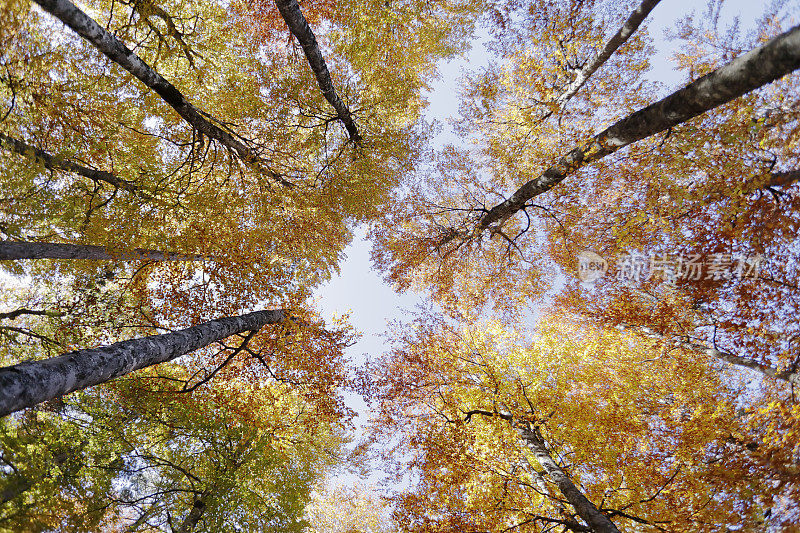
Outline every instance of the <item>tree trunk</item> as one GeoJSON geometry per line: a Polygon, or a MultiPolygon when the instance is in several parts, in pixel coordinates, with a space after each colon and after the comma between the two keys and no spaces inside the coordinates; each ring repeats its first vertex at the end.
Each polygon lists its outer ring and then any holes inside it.
{"type": "Polygon", "coordinates": [[[776,172],[771,174],[770,180],[766,185],[770,187],[777,187],[789,186],[800,180],[800,169],[793,170],[782,172],[776,172]]]}
{"type": "Polygon", "coordinates": [[[193,128],[209,138],[217,141],[237,154],[245,162],[252,165],[259,166],[271,177],[286,186],[294,185],[277,173],[266,168],[267,162],[254,153],[251,148],[244,144],[233,135],[206,119],[200,111],[192,105],[178,89],[147,64],[113,35],[107,31],[68,0],[35,0],[43,9],[60,20],[66,25],[96,47],[103,54],[129,72],[158,94],[168,104],[193,128]]]}
{"type": "Polygon", "coordinates": [[[131,250],[115,250],[95,245],[83,245],[59,243],[23,242],[0,241],[0,260],[41,259],[71,259],[132,261],[137,260],[164,261],[202,261],[210,258],[208,256],[167,252],[138,248],[131,250]]]}
{"type": "Polygon", "coordinates": [[[30,490],[33,485],[30,480],[23,478],[18,478],[13,480],[11,484],[0,492],[0,506],[1,506],[15,499],[29,490],[30,490]]]}
{"type": "Polygon", "coordinates": [[[179,527],[175,530],[175,533],[190,533],[194,531],[204,511],[206,506],[202,499],[198,499],[194,503],[189,513],[179,527]]]}
{"type": "Polygon", "coordinates": [[[612,56],[614,52],[624,44],[636,31],[649,14],[658,4],[661,0],[644,0],[634,12],[629,17],[613,37],[608,41],[603,49],[597,56],[578,72],[576,77],[565,89],[564,93],[558,97],[557,102],[562,106],[579,91],[592,75],[596,71],[612,56]]]}
{"type": "MultiPolygon", "coordinates": [[[[496,403],[494,411],[476,409],[466,412],[465,422],[469,423],[473,415],[480,415],[490,417],[499,417],[507,421],[519,434],[524,445],[532,451],[537,460],[559,489],[562,494],[573,507],[577,513],[589,526],[592,531],[598,533],[620,533],[616,527],[575,485],[566,474],[551,457],[540,431],[535,426],[532,430],[530,423],[516,420],[506,405],[502,403],[496,403]]],[[[541,475],[531,465],[532,475],[541,475]]],[[[540,492],[546,496],[549,492],[546,488],[540,492]]],[[[556,503],[560,508],[560,503],[556,503]]]]}
{"type": "Polygon", "coordinates": [[[343,123],[352,141],[357,143],[361,138],[352,117],[351,112],[335,91],[331,77],[314,34],[302,13],[296,0],[275,0],[278,9],[293,35],[297,38],[302,47],[309,64],[326,99],[336,111],[338,119],[343,123]]]}
{"type": "MultiPolygon", "coordinates": [[[[694,341],[688,337],[674,339],[674,343],[683,348],[698,352],[703,353],[727,363],[746,368],[756,371],[766,376],[787,381],[796,385],[800,385],[800,374],[790,370],[779,370],[772,366],[758,362],[752,359],[747,358],[717,349],[694,341]]],[[[651,338],[659,341],[666,342],[670,340],[668,336],[657,333],[648,327],[630,328],[636,331],[638,331],[651,338]]]]}
{"type": "Polygon", "coordinates": [[[493,207],[480,218],[473,233],[477,236],[494,224],[501,224],[516,212],[522,209],[530,199],[549,190],[575,171],[628,145],[678,125],[792,72],[800,67],[800,25],[746,53],[665,98],[622,119],[584,144],[573,149],[540,176],[524,184],[506,200],[493,207]]]}
{"type": "Polygon", "coordinates": [[[139,187],[116,176],[108,172],[89,168],[76,163],[52,156],[42,150],[11,137],[0,133],[0,146],[21,155],[32,158],[42,163],[45,168],[52,170],[62,170],[83,176],[94,181],[101,181],[130,192],[138,192],[141,194],[139,187]]]}
{"type": "Polygon", "coordinates": [[[64,313],[59,311],[45,310],[33,310],[25,308],[19,308],[9,312],[0,312],[0,320],[6,319],[10,320],[14,320],[20,316],[25,315],[56,317],[64,316],[64,313]]]}
{"type": "Polygon", "coordinates": [[[531,429],[525,425],[516,424],[516,428],[524,443],[532,452],[542,467],[558,487],[560,491],[574,508],[579,516],[590,526],[591,530],[597,533],[619,533],[617,527],[581,492],[552,458],[545,444],[544,440],[536,428],[531,429]]]}
{"type": "Polygon", "coordinates": [[[39,361],[24,362],[0,369],[0,417],[8,414],[66,394],[122,376],[136,370],[169,361],[232,335],[259,329],[265,325],[279,323],[287,316],[285,310],[265,310],[234,317],[227,317],[206,322],[179,331],[120,342],[101,348],[81,350],[39,361]]]}

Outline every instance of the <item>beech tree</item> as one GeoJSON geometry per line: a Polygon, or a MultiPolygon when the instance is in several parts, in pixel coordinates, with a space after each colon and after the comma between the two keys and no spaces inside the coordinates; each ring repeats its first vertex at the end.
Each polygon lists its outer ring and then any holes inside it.
{"type": "Polygon", "coordinates": [[[686,80],[669,89],[648,73],[655,46],[647,26],[668,15],[658,0],[521,0],[408,0],[88,1],[9,0],[0,5],[0,295],[0,417],[0,498],[0,530],[91,530],[487,531],[715,531],[786,528],[796,523],[798,427],[793,386],[798,383],[798,177],[800,30],[797,6],[771,3],[749,31],[722,26],[721,0],[711,0],[701,16],[686,15],[670,32],[680,46],[673,58],[686,80]],[[430,296],[430,309],[394,331],[394,350],[374,364],[354,370],[343,354],[356,338],[344,319],[325,324],[316,316],[309,296],[337,271],[358,224],[369,224],[376,265],[399,290],[416,289],[430,296]],[[458,148],[431,145],[437,130],[422,114],[438,66],[468,49],[479,23],[489,30],[490,65],[462,77],[458,148]],[[398,483],[386,506],[357,490],[324,491],[322,477],[336,464],[365,461],[370,444],[398,483]],[[376,400],[369,441],[347,457],[342,452],[353,413],[344,390],[376,400]]]}
{"type": "Polygon", "coordinates": [[[166,362],[236,334],[250,331],[256,332],[265,325],[277,323],[287,318],[283,310],[260,311],[237,317],[227,317],[201,324],[179,331],[120,342],[110,346],[74,352],[55,358],[19,364],[0,369],[0,390],[4,392],[0,412],[0,416],[103,382],[152,365],[166,362]]]}
{"type": "MultiPolygon", "coordinates": [[[[44,3],[45,14],[20,1],[4,5],[4,37],[9,66],[4,92],[10,112],[3,122],[4,178],[12,197],[3,226],[6,240],[106,247],[131,253],[137,248],[215,258],[200,265],[147,265],[138,271],[142,287],[158,288],[153,296],[142,294],[144,300],[159,300],[162,293],[178,290],[185,304],[161,317],[162,325],[187,312],[202,320],[235,313],[259,300],[294,308],[316,284],[330,276],[350,235],[350,225],[376,217],[385,205],[389,190],[410,172],[427,132],[418,122],[420,94],[431,77],[436,59],[456,54],[480,8],[469,3],[447,4],[432,13],[402,5],[402,16],[421,21],[406,41],[415,51],[392,58],[392,70],[385,69],[363,54],[396,31],[396,7],[370,10],[382,22],[368,29],[350,24],[349,14],[363,5],[340,4],[333,29],[308,35],[336,52],[324,61],[331,66],[330,85],[358,118],[360,142],[353,144],[346,127],[340,128],[307,65],[281,37],[257,34],[252,26],[260,11],[245,12],[237,3],[233,12],[213,2],[191,6],[180,2],[155,7],[141,3],[93,2],[92,13],[106,13],[107,29],[97,27],[70,3],[44,3]],[[51,12],[68,21],[57,48],[42,29],[52,26],[51,12]],[[252,159],[237,145],[229,150],[231,138],[270,165],[268,171],[240,163],[252,159]],[[294,188],[273,187],[269,180],[273,171],[293,182],[294,188]],[[161,97],[174,89],[183,97],[177,110],[161,97]],[[453,13],[447,28],[430,24],[436,15],[453,13]],[[340,83],[336,75],[357,72],[358,84],[340,83]],[[208,281],[187,294],[186,288],[197,273],[208,281]],[[212,126],[188,124],[180,112],[204,120],[212,126]],[[352,45],[351,35],[368,36],[373,44],[352,45]],[[126,60],[117,53],[127,45],[135,48],[126,60]],[[75,29],[95,28],[81,37],[75,29]],[[200,101],[203,114],[190,111],[200,101]],[[213,126],[232,138],[211,131],[213,126]]],[[[28,264],[4,266],[40,278],[48,275],[50,269],[28,264]]],[[[269,4],[285,33],[291,31],[273,3],[269,4]]],[[[58,269],[85,272],[90,266],[61,264],[58,269]]],[[[159,311],[163,306],[147,301],[143,305],[159,311]]]]}
{"type": "Polygon", "coordinates": [[[182,394],[177,380],[190,377],[181,365],[164,365],[156,372],[147,372],[148,380],[126,378],[36,410],[28,410],[23,417],[0,422],[4,462],[17,470],[0,477],[5,496],[13,488],[17,494],[0,502],[0,531],[37,530],[65,528],[75,531],[117,530],[146,531],[161,527],[173,531],[219,531],[234,525],[249,529],[303,531],[303,510],[312,490],[340,453],[342,427],[329,419],[313,416],[313,406],[284,384],[263,382],[254,385],[238,380],[225,381],[225,387],[204,387],[182,394]]]}
{"type": "Polygon", "coordinates": [[[321,51],[314,35],[300,9],[296,0],[277,0],[276,4],[284,20],[294,36],[298,39],[325,98],[336,111],[338,120],[342,122],[346,128],[351,141],[357,142],[361,138],[350,111],[335,91],[331,77],[321,51]]]}
{"type": "MultiPolygon", "coordinates": [[[[555,60],[546,55],[550,41],[559,42],[561,26],[554,27],[536,43],[545,58],[521,50],[502,74],[491,71],[469,94],[467,125],[488,130],[482,145],[483,154],[476,157],[449,147],[440,157],[441,172],[397,200],[396,209],[372,232],[376,240],[375,259],[399,287],[432,287],[438,300],[452,305],[470,300],[478,304],[493,301],[499,309],[524,305],[547,290],[546,276],[552,272],[542,251],[524,236],[557,215],[550,209],[548,191],[582,194],[580,183],[571,188],[560,184],[568,176],[586,168],[580,182],[611,181],[619,160],[636,160],[653,146],[632,147],[631,153],[602,165],[604,159],[620,149],[676,127],[763,86],[796,70],[798,29],[793,28],[732,59],[665,98],[632,111],[591,137],[584,130],[596,120],[596,109],[552,110],[563,91],[560,86],[537,86],[538,76],[555,69],[557,75],[572,68],[570,54],[585,53],[559,49],[555,43],[555,60]],[[531,67],[537,75],[526,75],[517,86],[520,70],[531,67]],[[561,148],[565,139],[575,140],[575,148],[561,148]],[[478,175],[476,168],[488,175],[478,175]]],[[[633,42],[629,46],[630,62],[619,79],[609,79],[617,72],[607,72],[596,93],[584,96],[616,114],[640,104],[650,88],[641,78],[647,60],[633,42]],[[645,89],[634,93],[620,88],[623,84],[634,87],[638,82],[645,89]]],[[[571,49],[586,47],[594,36],[587,31],[588,38],[572,37],[571,49]]],[[[658,164],[659,158],[642,157],[642,167],[658,164]]],[[[625,194],[607,189],[598,189],[598,194],[625,194]]],[[[542,18],[548,22],[556,13],[542,18]]],[[[580,8],[591,13],[591,6],[580,8]]]]}
{"type": "MultiPolygon", "coordinates": [[[[424,316],[397,333],[396,348],[377,369],[382,409],[374,424],[376,439],[390,438],[398,453],[391,456],[419,476],[411,489],[395,491],[396,519],[408,531],[494,530],[509,527],[523,531],[539,531],[556,525],[572,531],[611,531],[635,528],[645,531],[714,529],[725,524],[757,524],[767,508],[781,500],[783,482],[793,475],[783,468],[765,467],[758,454],[759,441],[768,430],[750,426],[746,417],[736,412],[741,386],[725,380],[715,359],[693,351],[665,354],[649,341],[623,332],[582,327],[559,318],[542,322],[532,339],[497,323],[451,324],[440,318],[424,316]],[[728,475],[740,467],[759,474],[746,477],[728,475]]],[[[754,417],[764,399],[759,398],[750,408],[754,417]]]]}
{"type": "MultiPolygon", "coordinates": [[[[68,0],[38,1],[37,3],[44,9],[92,44],[103,54],[129,72],[154,91],[200,134],[220,142],[228,149],[234,152],[246,162],[252,164],[263,163],[253,150],[232,135],[204,117],[202,112],[189,102],[179,90],[112,35],[84,13],[68,0]]],[[[284,185],[292,185],[275,172],[268,172],[272,178],[284,185]]]]}

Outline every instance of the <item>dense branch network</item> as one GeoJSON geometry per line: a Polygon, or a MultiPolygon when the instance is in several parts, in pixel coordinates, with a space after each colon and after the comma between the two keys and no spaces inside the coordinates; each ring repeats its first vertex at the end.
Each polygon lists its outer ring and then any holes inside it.
{"type": "Polygon", "coordinates": [[[346,128],[351,141],[357,142],[362,138],[353,119],[353,114],[336,92],[327,66],[314,34],[302,13],[297,0],[274,0],[288,27],[301,44],[305,55],[325,98],[335,110],[338,118],[346,128]]]}
{"type": "Polygon", "coordinates": [[[73,4],[67,0],[36,0],[39,5],[97,48],[100,52],[132,74],[160,96],[170,106],[195,130],[209,138],[217,141],[236,154],[246,163],[266,172],[271,178],[285,186],[294,186],[277,172],[268,169],[269,162],[262,158],[233,134],[221,128],[205,117],[203,112],[197,108],[172,84],[146,63],[119,40],[73,4]]]}
{"type": "MultiPolygon", "coordinates": [[[[556,164],[543,172],[540,176],[525,183],[506,200],[485,211],[475,224],[472,235],[476,237],[496,226],[500,227],[510,217],[525,207],[531,199],[548,191],[577,170],[605,157],[624,147],[678,125],[775,80],[800,68],[800,27],[795,27],[758,48],[746,53],[661,100],[624,118],[560,158],[556,164]]],[[[444,239],[443,244],[459,236],[460,232],[452,232],[444,239]]]]}

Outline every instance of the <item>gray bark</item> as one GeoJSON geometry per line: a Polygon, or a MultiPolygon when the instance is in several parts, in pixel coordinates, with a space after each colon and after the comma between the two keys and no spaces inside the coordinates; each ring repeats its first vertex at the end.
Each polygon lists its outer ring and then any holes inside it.
{"type": "Polygon", "coordinates": [[[286,316],[285,310],[265,310],[234,317],[227,317],[206,322],[175,332],[124,341],[100,348],[81,350],[39,361],[24,362],[0,369],[0,417],[8,414],[66,394],[117,378],[136,370],[172,360],[235,334],[256,330],[268,324],[274,324],[283,321],[286,316]]]}
{"type": "MultiPolygon", "coordinates": [[[[491,417],[497,416],[507,421],[519,434],[523,444],[530,449],[546,473],[556,485],[561,493],[573,507],[577,513],[588,525],[591,530],[597,533],[620,533],[616,527],[576,486],[552,458],[544,440],[538,428],[532,427],[529,422],[516,420],[506,405],[502,403],[496,403],[494,411],[476,409],[466,412],[465,422],[469,423],[473,415],[479,415],[491,417]]],[[[532,466],[535,475],[541,476],[532,466]]],[[[546,486],[542,493],[547,496],[546,486]]]]}
{"type": "MultiPolygon", "coordinates": [[[[474,232],[476,236],[495,224],[501,224],[516,212],[522,210],[530,199],[549,190],[575,171],[628,145],[678,125],[792,72],[800,67],[800,26],[797,26],[759,47],[740,56],[723,66],[661,100],[626,117],[560,158],[558,162],[538,177],[524,184],[507,199],[493,207],[479,219],[474,232]]],[[[452,240],[455,235],[443,241],[452,240]]]]}
{"type": "Polygon", "coordinates": [[[606,44],[602,51],[591,61],[578,72],[576,78],[566,87],[564,92],[556,101],[563,106],[569,99],[573,97],[595,72],[633,35],[652,10],[657,6],[660,0],[644,0],[639,6],[629,17],[618,31],[606,44]]]}
{"type": "Polygon", "coordinates": [[[189,513],[178,528],[175,530],[175,533],[189,533],[194,531],[205,510],[206,506],[202,499],[198,499],[194,503],[189,513]]]}
{"type": "Polygon", "coordinates": [[[195,254],[186,254],[137,248],[132,250],[121,250],[117,251],[100,246],[57,243],[0,241],[0,260],[43,259],[69,259],[134,261],[139,260],[162,261],[203,261],[211,257],[195,254]]]}
{"type": "Polygon", "coordinates": [[[210,139],[214,139],[237,154],[246,163],[261,167],[269,176],[286,186],[294,185],[278,174],[265,167],[267,162],[255,154],[253,150],[230,133],[222,129],[204,117],[202,112],[192,105],[178,89],[147,64],[113,35],[107,31],[68,0],[35,0],[43,9],[60,20],[66,25],[97,48],[103,54],[129,72],[158,94],[169,105],[193,128],[210,139]]]}
{"type": "MultiPolygon", "coordinates": [[[[800,375],[796,371],[788,370],[780,370],[772,366],[758,362],[752,359],[747,358],[714,348],[707,346],[688,337],[683,337],[685,338],[672,340],[673,343],[683,348],[706,354],[710,356],[730,364],[750,369],[758,372],[766,376],[787,381],[796,385],[800,385],[800,375]]],[[[651,338],[661,341],[669,341],[668,336],[657,333],[649,328],[645,327],[639,328],[632,328],[651,338]]]]}
{"type": "Polygon", "coordinates": [[[330,74],[314,34],[302,13],[296,0],[275,0],[278,9],[293,35],[297,38],[302,47],[308,62],[316,78],[323,95],[337,113],[337,117],[345,127],[351,140],[356,143],[361,137],[355,124],[351,112],[335,91],[330,74]]]}
{"type": "Polygon", "coordinates": [[[545,471],[553,481],[567,500],[575,509],[577,513],[589,526],[595,533],[620,533],[617,528],[576,486],[552,458],[541,435],[537,429],[532,429],[526,425],[516,424],[516,428],[525,445],[529,448],[545,471]]]}
{"type": "Polygon", "coordinates": [[[746,358],[697,343],[691,342],[687,342],[682,345],[707,354],[711,356],[731,364],[751,369],[761,373],[766,376],[787,381],[793,384],[800,386],[800,375],[796,372],[788,370],[779,370],[775,367],[757,362],[751,359],[746,358]]]}
{"type": "Polygon", "coordinates": [[[89,168],[79,164],[50,155],[42,150],[9,136],[0,133],[0,146],[20,155],[32,158],[42,163],[45,168],[52,170],[62,170],[74,173],[85,177],[94,181],[102,181],[124,190],[131,192],[136,192],[140,190],[136,185],[121,179],[113,174],[108,172],[89,168]]]}

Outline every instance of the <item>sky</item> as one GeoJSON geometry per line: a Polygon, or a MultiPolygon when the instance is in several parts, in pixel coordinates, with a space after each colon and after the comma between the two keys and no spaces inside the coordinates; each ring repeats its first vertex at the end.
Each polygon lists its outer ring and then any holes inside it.
{"type": "MultiPolygon", "coordinates": [[[[372,267],[370,256],[371,245],[365,237],[366,230],[358,229],[352,244],[345,250],[346,258],[341,264],[340,273],[316,291],[315,296],[323,318],[329,320],[335,315],[350,313],[350,323],[363,335],[347,353],[354,363],[361,364],[368,358],[375,360],[388,351],[389,347],[382,335],[388,328],[388,322],[409,318],[404,311],[411,311],[424,300],[424,295],[410,293],[398,294],[384,281],[381,273],[372,267]]],[[[477,69],[487,64],[489,57],[481,41],[486,41],[486,31],[480,33],[465,58],[439,64],[440,78],[426,95],[429,105],[425,119],[439,121],[444,127],[443,132],[435,138],[435,146],[459,142],[446,125],[448,121],[458,116],[458,106],[459,78],[464,69],[477,69]]],[[[648,17],[650,34],[655,40],[656,53],[651,62],[650,78],[663,82],[665,95],[684,83],[684,74],[676,71],[670,57],[678,44],[664,39],[664,28],[674,28],[676,22],[694,10],[702,13],[705,1],[677,0],[663,0],[648,17]]],[[[752,9],[752,1],[728,0],[722,14],[723,21],[741,13],[743,28],[753,21],[760,11],[752,9]]],[[[366,419],[367,407],[357,395],[347,395],[348,404],[360,414],[357,424],[363,424],[366,419]]]]}

